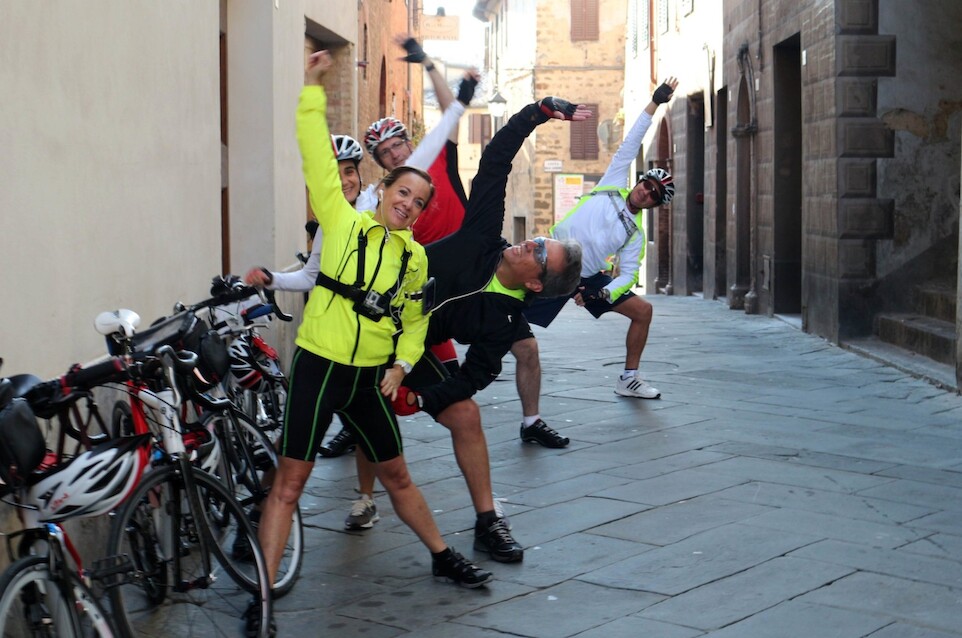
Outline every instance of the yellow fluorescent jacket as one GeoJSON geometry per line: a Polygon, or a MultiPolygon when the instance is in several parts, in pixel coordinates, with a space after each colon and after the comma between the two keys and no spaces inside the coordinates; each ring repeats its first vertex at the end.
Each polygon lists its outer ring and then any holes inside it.
{"type": "MultiPolygon", "coordinates": [[[[391,231],[373,221],[373,212],[357,212],[343,197],[337,164],[326,119],[326,94],[321,86],[304,86],[297,110],[297,134],[311,205],[318,218],[323,243],[320,253],[320,271],[348,285],[354,284],[357,277],[358,234],[363,231],[368,239],[365,258],[364,289],[369,289],[376,272],[372,289],[384,295],[397,283],[404,249],[411,252],[402,286],[391,305],[400,308],[403,330],[397,342],[396,358],[415,364],[422,355],[429,317],[421,314],[421,302],[408,300],[404,295],[419,292],[427,277],[427,260],[423,247],[414,241],[409,230],[391,231]]],[[[354,302],[322,286],[315,286],[304,311],[304,319],[298,330],[295,344],[317,355],[342,364],[363,367],[384,364],[395,350],[393,337],[395,326],[389,315],[375,322],[353,311],[354,302]]]]}

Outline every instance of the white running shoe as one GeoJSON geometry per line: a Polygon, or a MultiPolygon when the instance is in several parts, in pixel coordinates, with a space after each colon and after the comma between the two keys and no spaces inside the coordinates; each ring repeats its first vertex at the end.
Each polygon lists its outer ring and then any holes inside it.
{"type": "Polygon", "coordinates": [[[349,515],[345,520],[345,528],[349,530],[370,529],[379,519],[376,506],[373,500],[365,499],[360,499],[352,503],[352,507],[349,515]]]}
{"type": "Polygon", "coordinates": [[[619,378],[616,386],[615,393],[622,396],[649,399],[656,399],[660,397],[660,391],[650,386],[636,375],[627,379],[619,378]]]}

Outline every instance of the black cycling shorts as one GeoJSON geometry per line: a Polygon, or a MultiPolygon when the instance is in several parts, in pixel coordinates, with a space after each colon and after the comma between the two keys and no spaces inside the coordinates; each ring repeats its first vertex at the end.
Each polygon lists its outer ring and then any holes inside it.
{"type": "Polygon", "coordinates": [[[281,441],[281,455],[313,463],[335,412],[345,427],[355,435],[358,447],[370,461],[377,463],[390,460],[403,453],[401,435],[389,397],[385,397],[380,393],[379,384],[384,374],[384,366],[357,367],[336,363],[300,348],[295,351],[289,379],[289,388],[281,441]]]}

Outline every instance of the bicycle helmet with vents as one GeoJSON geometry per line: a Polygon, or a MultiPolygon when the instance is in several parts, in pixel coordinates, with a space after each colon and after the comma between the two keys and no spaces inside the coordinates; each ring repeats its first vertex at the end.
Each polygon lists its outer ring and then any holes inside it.
{"type": "Polygon", "coordinates": [[[378,158],[376,152],[379,144],[394,137],[408,138],[407,130],[403,123],[394,117],[385,117],[371,124],[364,136],[364,144],[368,151],[377,160],[378,158]]]}
{"type": "Polygon", "coordinates": [[[644,174],[643,179],[650,179],[660,185],[661,195],[661,199],[660,204],[670,204],[675,192],[672,175],[664,169],[656,167],[649,170],[644,174]]]}
{"type": "Polygon", "coordinates": [[[76,457],[71,461],[30,479],[23,503],[37,507],[39,520],[52,522],[79,517],[93,517],[109,512],[122,502],[137,484],[147,464],[151,433],[130,437],[122,437],[108,441],[76,457]]]}
{"type": "Polygon", "coordinates": [[[236,386],[257,391],[261,388],[263,375],[254,362],[254,356],[251,350],[250,344],[245,334],[235,338],[231,343],[228,349],[230,361],[230,369],[232,380],[236,386]]]}
{"type": "Polygon", "coordinates": [[[352,160],[359,163],[363,157],[363,150],[358,141],[348,135],[334,135],[332,138],[335,154],[337,161],[352,160]]]}

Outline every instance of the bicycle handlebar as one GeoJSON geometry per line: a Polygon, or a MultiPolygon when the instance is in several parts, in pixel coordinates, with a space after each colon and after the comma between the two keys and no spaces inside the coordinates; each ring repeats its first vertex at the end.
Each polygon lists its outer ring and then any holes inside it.
{"type": "Polygon", "coordinates": [[[113,357],[86,367],[76,364],[60,377],[39,383],[28,390],[23,396],[37,415],[45,417],[56,413],[64,407],[89,394],[89,389],[109,383],[156,377],[158,371],[168,366],[180,374],[188,374],[197,364],[197,355],[186,351],[176,352],[169,346],[160,346],[155,354],[141,353],[113,357]]]}
{"type": "MultiPolygon", "coordinates": [[[[275,296],[275,291],[251,286],[241,285],[237,283],[231,285],[227,283],[228,279],[227,277],[223,278],[225,286],[230,285],[229,289],[214,295],[207,299],[189,306],[178,305],[174,308],[179,311],[186,310],[193,312],[204,309],[242,301],[256,295],[264,302],[263,306],[256,306],[241,312],[247,322],[262,316],[273,314],[282,321],[289,322],[293,320],[293,316],[286,313],[278,306],[275,296]]],[[[215,276],[214,281],[220,279],[215,276]]]]}

